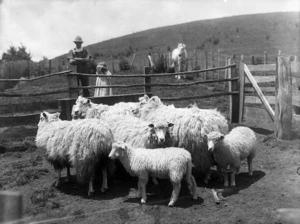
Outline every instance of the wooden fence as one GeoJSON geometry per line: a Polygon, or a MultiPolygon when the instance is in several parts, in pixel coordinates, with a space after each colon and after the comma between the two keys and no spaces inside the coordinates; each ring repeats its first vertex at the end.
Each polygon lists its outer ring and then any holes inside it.
{"type": "MultiPolygon", "coordinates": [[[[100,75],[92,74],[82,74],[70,71],[61,72],[31,79],[16,80],[12,79],[2,79],[0,82],[7,82],[16,81],[27,82],[52,76],[61,75],[65,76],[68,81],[68,88],[61,89],[40,93],[31,93],[26,96],[36,96],[66,92],[69,97],[58,100],[63,119],[71,120],[71,108],[75,101],[81,89],[106,88],[126,88],[143,87],[145,91],[131,94],[101,97],[90,97],[96,103],[105,103],[110,105],[120,101],[137,101],[139,96],[145,94],[152,95],[151,87],[166,87],[187,86],[212,83],[228,83],[228,91],[224,91],[216,94],[200,95],[184,97],[168,97],[160,96],[163,101],[175,101],[207,98],[228,95],[230,100],[229,103],[229,117],[231,122],[245,124],[252,126],[259,125],[264,128],[268,127],[274,131],[274,121],[280,124],[285,117],[275,118],[276,100],[274,92],[283,74],[278,74],[281,68],[279,63],[275,64],[255,65],[245,65],[242,58],[239,62],[232,61],[232,59],[228,59],[227,63],[223,66],[179,73],[170,73],[154,74],[150,73],[150,69],[146,66],[143,75],[112,75],[112,77],[121,78],[137,77],[144,78],[144,83],[138,84],[123,85],[99,86],[92,85],[83,87],[77,86],[77,75],[96,77],[100,75]],[[190,82],[180,83],[153,83],[151,77],[160,77],[180,75],[198,76],[202,74],[215,73],[219,71],[226,71],[226,76],[208,80],[204,79],[190,82]],[[252,76],[252,72],[260,71],[259,75],[252,76]],[[265,84],[272,83],[269,85],[265,84]]],[[[299,63],[296,58],[292,63],[287,63],[291,68],[283,68],[284,72],[291,71],[294,77],[286,80],[291,80],[291,89],[294,88],[292,92],[295,96],[291,98],[295,112],[299,111],[300,104],[299,101],[299,63]]],[[[31,115],[19,117],[13,116],[4,116],[0,117],[0,125],[5,126],[16,125],[22,123],[29,123],[33,121],[37,122],[39,118],[39,114],[31,114],[31,115]]],[[[12,94],[0,93],[0,97],[20,97],[25,96],[22,94],[12,94]]],[[[278,86],[277,92],[281,90],[278,86]]],[[[278,57],[279,60],[283,57],[278,57]]]]}
{"type": "MultiPolygon", "coordinates": [[[[139,93],[120,95],[101,97],[91,97],[92,100],[97,103],[105,103],[110,105],[120,101],[137,101],[139,96],[141,96],[145,94],[152,95],[151,87],[164,86],[174,87],[179,86],[189,86],[208,83],[215,83],[226,82],[233,83],[229,85],[229,91],[225,91],[221,93],[208,95],[183,97],[162,98],[163,101],[177,100],[198,99],[228,95],[233,99],[234,103],[238,97],[238,74],[236,70],[236,64],[229,65],[215,68],[177,73],[149,74],[150,70],[148,67],[145,67],[145,71],[143,75],[112,75],[111,77],[121,78],[138,77],[144,78],[144,83],[140,84],[103,86],[89,86],[81,87],[77,86],[77,76],[79,75],[93,77],[99,77],[99,75],[93,74],[82,74],[70,71],[51,74],[41,77],[31,79],[17,80],[24,82],[30,82],[35,80],[58,75],[67,77],[68,83],[68,88],[64,88],[53,91],[49,91],[41,93],[30,93],[25,96],[37,96],[61,93],[68,93],[68,98],[58,100],[62,114],[62,118],[70,120],[71,118],[71,108],[79,94],[79,91],[86,88],[89,89],[100,88],[124,88],[143,87],[144,91],[139,93]],[[223,79],[198,81],[185,83],[151,83],[151,77],[155,77],[174,76],[178,74],[195,75],[207,72],[219,71],[217,70],[229,70],[228,74],[232,74],[232,76],[223,79]]],[[[38,123],[39,113],[22,116],[0,116],[0,126],[8,126],[22,124],[27,124],[34,121],[38,123]]],[[[235,117],[238,112],[236,109],[236,104],[232,103],[232,112],[230,116],[233,122],[238,121],[235,117]]],[[[22,97],[25,95],[16,93],[10,94],[4,93],[0,93],[0,97],[22,97]]],[[[18,81],[13,79],[2,79],[0,82],[7,82],[18,81]]]]}

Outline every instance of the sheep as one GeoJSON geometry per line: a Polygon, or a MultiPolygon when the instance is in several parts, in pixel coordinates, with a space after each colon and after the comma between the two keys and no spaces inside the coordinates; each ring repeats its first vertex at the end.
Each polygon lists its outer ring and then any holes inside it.
{"type": "Polygon", "coordinates": [[[107,124],[97,119],[90,119],[71,121],[53,120],[49,119],[50,115],[46,112],[42,112],[41,115],[36,138],[36,144],[37,146],[46,150],[46,159],[53,164],[54,168],[58,173],[58,179],[55,186],[59,186],[62,168],[72,165],[76,170],[77,181],[82,184],[86,178],[89,179],[89,185],[88,196],[92,195],[94,191],[93,187],[94,173],[96,165],[99,161],[102,168],[103,181],[101,191],[104,192],[107,188],[107,172],[108,156],[112,146],[113,138],[112,133],[107,124]]]}
{"type": "MultiPolygon", "coordinates": [[[[112,116],[105,117],[105,120],[109,125],[113,133],[115,141],[123,141],[135,148],[140,147],[145,148],[152,149],[160,147],[167,147],[172,145],[172,130],[173,124],[164,121],[162,122],[152,122],[154,123],[147,122],[135,117],[128,115],[114,115],[112,116]]],[[[156,185],[158,184],[156,178],[152,178],[153,183],[156,185]]]]}
{"type": "Polygon", "coordinates": [[[208,150],[212,152],[215,160],[218,165],[224,173],[224,186],[227,187],[228,185],[228,172],[232,172],[231,175],[231,186],[235,186],[235,174],[239,172],[241,161],[247,158],[249,175],[252,175],[252,161],[255,156],[256,151],[255,147],[257,142],[255,133],[249,128],[240,126],[233,129],[226,135],[220,133],[215,131],[210,133],[206,136],[207,140],[208,150]]]}
{"type": "Polygon", "coordinates": [[[186,149],[191,153],[196,172],[201,172],[206,174],[204,181],[206,184],[210,179],[210,168],[215,164],[211,154],[207,149],[207,145],[203,136],[212,131],[219,131],[224,134],[228,134],[228,126],[227,121],[223,115],[218,111],[214,109],[200,109],[196,106],[192,106],[191,108],[176,108],[172,105],[164,105],[159,98],[156,96],[149,98],[145,95],[134,112],[135,116],[147,121],[156,121],[168,119],[168,121],[174,124],[173,131],[173,146],[178,147],[182,147],[186,149]]]}
{"type": "Polygon", "coordinates": [[[165,121],[155,122],[148,122],[132,116],[128,115],[114,115],[103,118],[109,125],[114,135],[115,141],[124,141],[133,147],[141,147],[151,149],[161,147],[166,147],[172,145],[172,130],[173,124],[165,121]]]}
{"type": "Polygon", "coordinates": [[[142,197],[141,203],[145,204],[147,199],[146,190],[146,186],[149,174],[152,176],[165,179],[170,179],[173,186],[173,191],[168,206],[173,206],[176,201],[177,201],[180,190],[183,177],[188,184],[192,193],[193,199],[197,200],[197,188],[195,180],[191,173],[192,167],[191,156],[189,152],[182,148],[171,147],[169,148],[159,148],[151,150],[143,148],[135,148],[123,142],[114,142],[109,157],[113,159],[119,159],[127,171],[133,176],[138,176],[138,186],[139,196],[142,197]]]}
{"type": "Polygon", "coordinates": [[[133,111],[138,104],[139,103],[129,102],[128,103],[122,102],[118,103],[114,105],[110,106],[103,104],[96,104],[91,102],[91,100],[81,96],[79,96],[76,101],[75,105],[73,105],[71,114],[73,119],[81,119],[86,117],[89,118],[100,118],[103,114],[107,114],[108,116],[112,114],[132,114],[132,109],[133,111]]]}

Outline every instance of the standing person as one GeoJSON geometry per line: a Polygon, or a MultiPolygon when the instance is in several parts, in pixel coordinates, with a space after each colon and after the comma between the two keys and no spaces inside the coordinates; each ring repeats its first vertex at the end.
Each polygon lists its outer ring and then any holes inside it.
{"type": "MultiPolygon", "coordinates": [[[[89,51],[85,48],[81,47],[83,42],[81,36],[77,36],[74,41],[74,42],[76,46],[75,48],[69,51],[68,58],[71,65],[75,65],[77,66],[77,70],[75,70],[79,73],[83,73],[88,74],[90,69],[89,70],[90,64],[90,59],[91,57],[89,51]]],[[[76,77],[80,80],[82,86],[89,86],[89,77],[87,76],[82,76],[80,75],[76,77]]],[[[89,97],[90,95],[89,90],[87,89],[83,89],[83,96],[85,97],[89,97]]]]}
{"type": "MultiPolygon", "coordinates": [[[[108,71],[106,63],[104,61],[97,64],[96,74],[102,75],[106,75],[107,77],[97,77],[96,82],[96,86],[104,86],[111,85],[111,77],[109,77],[109,76],[113,75],[108,71]]],[[[96,88],[94,93],[94,97],[101,96],[113,95],[113,93],[112,88],[96,88]]]]}

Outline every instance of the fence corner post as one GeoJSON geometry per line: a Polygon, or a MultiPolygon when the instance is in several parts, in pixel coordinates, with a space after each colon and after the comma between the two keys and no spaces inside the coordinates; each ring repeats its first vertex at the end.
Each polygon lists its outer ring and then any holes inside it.
{"type": "Polygon", "coordinates": [[[150,74],[151,70],[151,67],[147,66],[144,66],[144,76],[145,74],[144,82],[145,86],[144,87],[144,93],[149,96],[151,96],[152,95],[151,90],[151,86],[149,86],[151,83],[151,77],[146,75],[149,74],[150,74]]]}
{"type": "MultiPolygon", "coordinates": [[[[78,94],[79,92],[72,89],[78,87],[77,75],[70,75],[71,72],[67,74],[68,85],[69,91],[69,98],[77,98],[79,94],[78,94]]],[[[72,106],[69,101],[64,101],[62,102],[61,103],[61,110],[62,114],[61,115],[63,119],[71,120],[72,118],[71,116],[72,106]]]]}
{"type": "Polygon", "coordinates": [[[292,129],[292,119],[293,115],[292,108],[292,85],[291,70],[291,66],[290,59],[286,57],[278,56],[277,59],[276,71],[275,94],[275,115],[274,124],[275,128],[274,133],[276,137],[283,140],[287,140],[291,139],[292,129]]]}
{"type": "Polygon", "coordinates": [[[22,216],[23,202],[22,195],[18,192],[4,191],[0,191],[0,208],[1,206],[0,213],[0,223],[11,223],[9,222],[16,223],[21,223],[22,216]]]}
{"type": "MultiPolygon", "coordinates": [[[[230,95],[230,104],[229,113],[230,119],[232,123],[238,123],[239,121],[239,94],[235,94],[230,95]]],[[[235,81],[229,81],[229,92],[239,92],[239,84],[238,80],[233,80],[235,81]]],[[[228,73],[228,77],[229,79],[234,78],[238,78],[239,76],[237,68],[237,63],[235,66],[230,68],[228,73]]],[[[230,65],[230,62],[229,63],[230,65]]]]}
{"type": "Polygon", "coordinates": [[[245,83],[244,66],[244,59],[242,54],[241,59],[239,66],[239,123],[241,123],[243,122],[244,106],[244,101],[245,97],[244,93],[245,87],[245,83]]]}

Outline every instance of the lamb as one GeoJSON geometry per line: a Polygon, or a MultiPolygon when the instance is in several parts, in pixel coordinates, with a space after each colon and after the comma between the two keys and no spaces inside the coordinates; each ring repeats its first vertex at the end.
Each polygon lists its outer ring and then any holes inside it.
{"type": "Polygon", "coordinates": [[[201,172],[206,174],[204,181],[207,184],[210,179],[210,167],[214,165],[214,161],[211,154],[207,149],[207,145],[203,136],[212,131],[218,131],[224,134],[228,133],[228,126],[227,121],[223,115],[218,111],[214,109],[200,109],[196,106],[189,108],[176,108],[172,105],[164,105],[158,97],[154,96],[149,98],[145,95],[134,112],[135,115],[146,121],[156,121],[168,119],[168,121],[174,124],[173,131],[173,146],[186,148],[191,153],[196,172],[201,172]]]}
{"type": "Polygon", "coordinates": [[[119,159],[127,171],[133,176],[138,176],[138,186],[139,196],[142,197],[141,202],[142,204],[146,203],[147,198],[146,191],[146,186],[149,174],[152,176],[160,178],[169,179],[173,186],[173,191],[168,206],[173,206],[176,201],[177,201],[181,186],[181,182],[183,177],[188,184],[192,193],[193,199],[197,200],[197,188],[195,180],[191,173],[192,165],[191,156],[189,152],[182,148],[171,147],[169,148],[161,148],[150,150],[143,148],[135,148],[123,142],[114,142],[109,157],[113,159],[119,159]]]}
{"type": "Polygon", "coordinates": [[[127,103],[123,102],[118,103],[112,106],[110,106],[103,104],[96,104],[91,102],[91,100],[81,96],[79,96],[76,101],[75,105],[73,105],[71,114],[73,119],[82,119],[86,117],[89,118],[100,118],[103,114],[107,114],[108,116],[114,114],[132,114],[132,111],[137,107],[138,103],[130,102],[127,103]]]}
{"type": "Polygon", "coordinates": [[[37,146],[46,150],[46,157],[49,162],[53,164],[54,168],[58,173],[58,179],[55,185],[59,187],[62,168],[72,165],[76,170],[77,181],[82,184],[85,180],[85,178],[89,179],[89,187],[88,194],[89,196],[94,193],[93,184],[96,164],[100,163],[102,169],[103,181],[101,191],[104,192],[107,188],[107,172],[108,156],[112,147],[113,137],[112,133],[107,124],[97,119],[90,119],[71,121],[64,121],[57,119],[49,119],[52,115],[44,111],[41,115],[36,138],[36,144],[37,146]]]}
{"type": "Polygon", "coordinates": [[[241,161],[247,158],[249,175],[252,175],[252,161],[255,156],[256,151],[255,147],[257,142],[255,133],[249,128],[240,126],[233,129],[225,136],[219,132],[214,131],[210,133],[205,137],[207,138],[208,150],[212,152],[215,160],[218,165],[224,173],[224,186],[227,187],[228,185],[228,172],[232,172],[231,175],[231,186],[235,186],[235,174],[239,172],[241,161]]]}

